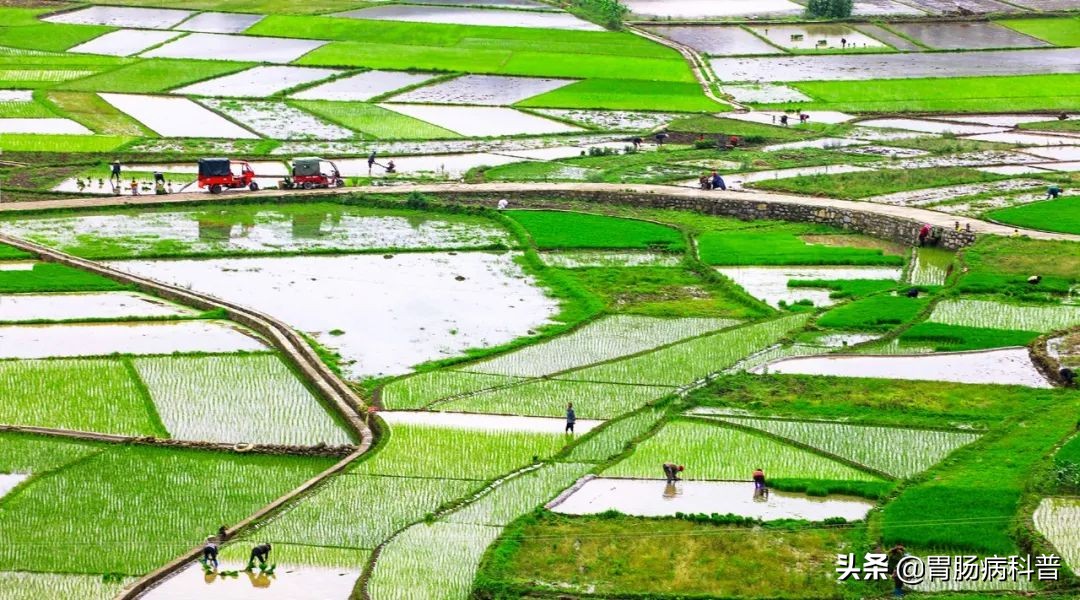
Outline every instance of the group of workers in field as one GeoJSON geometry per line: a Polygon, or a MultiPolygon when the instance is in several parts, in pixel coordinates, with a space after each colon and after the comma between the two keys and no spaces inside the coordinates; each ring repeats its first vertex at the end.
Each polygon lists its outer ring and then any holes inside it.
{"type": "MultiPolygon", "coordinates": [[[[228,536],[226,529],[223,525],[218,531],[218,535],[208,537],[202,551],[201,562],[208,568],[216,571],[219,567],[218,557],[219,553],[219,544],[227,540],[228,536]]],[[[251,549],[248,564],[245,570],[250,571],[257,566],[265,570],[273,545],[264,542],[256,545],[251,549]]]]}

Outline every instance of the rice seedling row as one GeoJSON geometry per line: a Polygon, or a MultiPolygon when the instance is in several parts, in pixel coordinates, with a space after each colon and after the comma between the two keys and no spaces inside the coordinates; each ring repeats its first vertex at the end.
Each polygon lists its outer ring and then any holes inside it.
{"type": "Polygon", "coordinates": [[[1080,306],[1060,305],[1022,306],[990,301],[966,300],[945,300],[936,305],[927,321],[941,324],[973,327],[1042,332],[1046,332],[1067,328],[1080,323],[1080,306]]]}
{"type": "Polygon", "coordinates": [[[390,443],[377,454],[356,467],[355,473],[369,475],[403,476],[489,480],[532,462],[534,458],[544,459],[558,452],[567,442],[561,431],[542,433],[503,431],[488,431],[399,424],[390,428],[390,443]]]}
{"type": "Polygon", "coordinates": [[[1080,572],[1080,499],[1074,498],[1057,498],[1043,498],[1034,514],[1033,519],[1036,529],[1053,544],[1071,570],[1075,572],[1080,572]]]}
{"type": "Polygon", "coordinates": [[[104,581],[102,575],[87,575],[52,573],[12,572],[0,572],[0,589],[4,590],[4,600],[39,600],[43,598],[77,598],[81,600],[114,600],[124,587],[134,582],[135,578],[125,577],[104,581]]]}
{"type": "Polygon", "coordinates": [[[295,503],[285,512],[260,526],[245,537],[269,542],[310,546],[324,546],[373,549],[401,528],[419,521],[445,503],[466,496],[483,484],[470,480],[372,476],[351,474],[342,474],[335,477],[318,490],[295,503]]]}
{"type": "Polygon", "coordinates": [[[452,412],[485,413],[551,417],[562,417],[569,402],[574,404],[579,419],[608,419],[633,411],[647,403],[663,397],[675,391],[671,387],[628,385],[547,379],[542,379],[488,391],[484,391],[433,405],[432,409],[452,412]]]}
{"type": "Polygon", "coordinates": [[[735,325],[739,322],[733,319],[701,318],[668,319],[631,315],[615,315],[600,319],[569,334],[465,367],[466,371],[524,377],[539,377],[648,350],[687,338],[735,325]]]}
{"type": "Polygon", "coordinates": [[[135,436],[167,436],[156,416],[122,361],[114,359],[60,359],[56,360],[22,360],[0,361],[0,395],[5,399],[0,405],[0,423],[135,436]]]}
{"type": "Polygon", "coordinates": [[[520,378],[501,375],[495,375],[449,370],[438,370],[420,373],[393,381],[381,389],[379,398],[383,407],[388,409],[403,410],[423,408],[439,400],[482,390],[518,384],[524,381],[520,378]]]}
{"type": "Polygon", "coordinates": [[[663,417],[666,412],[664,408],[649,407],[617,420],[608,423],[587,439],[574,446],[563,458],[570,461],[602,462],[626,450],[631,441],[645,434],[663,417]]]}
{"type": "Polygon", "coordinates": [[[166,428],[173,438],[230,443],[236,442],[311,446],[318,444],[339,445],[352,443],[350,435],[330,414],[279,357],[272,355],[245,356],[163,357],[134,359],[133,364],[145,384],[166,428]]]}
{"type": "Polygon", "coordinates": [[[477,568],[486,549],[500,535],[501,527],[437,521],[431,524],[423,523],[415,524],[397,536],[384,547],[375,565],[367,590],[370,596],[382,600],[411,600],[415,598],[437,598],[443,600],[465,600],[469,596],[477,568]]]}
{"type": "Polygon", "coordinates": [[[604,476],[646,478],[663,478],[662,464],[670,462],[686,466],[684,477],[690,479],[729,480],[749,480],[754,468],[763,468],[768,478],[790,478],[828,480],[877,481],[875,476],[829,458],[761,436],[715,424],[689,420],[676,420],[666,425],[654,435],[639,443],[628,457],[604,471],[604,476]]]}
{"type": "Polygon", "coordinates": [[[807,315],[796,314],[696,338],[667,347],[645,355],[615,361],[567,373],[559,378],[568,380],[614,382],[647,385],[683,386],[730,367],[746,356],[768,347],[794,330],[803,326],[808,319],[807,315]]]}
{"type": "Polygon", "coordinates": [[[40,474],[56,469],[83,458],[102,451],[103,446],[88,442],[78,442],[65,439],[35,436],[12,433],[0,433],[0,469],[0,473],[40,474]]]}
{"type": "Polygon", "coordinates": [[[938,463],[954,450],[981,437],[975,433],[863,426],[838,423],[797,421],[732,417],[713,417],[718,420],[760,430],[807,445],[899,478],[910,477],[938,463]]]}
{"type": "Polygon", "coordinates": [[[332,464],[333,460],[284,456],[226,454],[189,450],[178,450],[144,446],[108,446],[102,452],[50,476],[33,480],[18,493],[5,497],[0,514],[0,527],[7,541],[0,550],[0,570],[19,570],[138,575],[158,567],[206,537],[213,525],[238,522],[332,464]],[[65,552],[56,552],[57,543],[64,544],[65,552]]]}
{"type": "Polygon", "coordinates": [[[729,373],[768,371],[768,365],[776,361],[788,358],[826,354],[835,349],[830,347],[807,344],[797,343],[789,345],[778,344],[755,353],[740,361],[724,372],[729,373]]]}
{"type": "Polygon", "coordinates": [[[538,468],[516,476],[501,483],[485,495],[446,516],[444,520],[449,522],[504,527],[517,518],[539,506],[570,486],[595,466],[590,464],[557,462],[543,465],[538,468]]]}

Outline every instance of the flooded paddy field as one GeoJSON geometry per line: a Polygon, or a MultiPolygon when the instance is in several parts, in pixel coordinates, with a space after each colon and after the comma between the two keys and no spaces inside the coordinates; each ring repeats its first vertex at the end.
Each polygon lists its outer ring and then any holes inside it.
{"type": "Polygon", "coordinates": [[[481,253],[437,254],[415,253],[386,256],[374,255],[116,262],[114,267],[225,298],[278,317],[343,355],[343,369],[348,377],[405,373],[413,364],[454,355],[467,348],[509,341],[545,323],[554,310],[554,304],[522,274],[511,253],[497,254],[481,253]],[[359,293],[365,299],[365,311],[356,311],[353,300],[359,293]]]}
{"type": "Polygon", "coordinates": [[[341,78],[303,90],[292,95],[293,98],[307,100],[354,101],[365,101],[405,87],[413,86],[433,78],[433,74],[373,70],[341,78]]]}
{"type": "Polygon", "coordinates": [[[998,24],[985,22],[959,23],[890,23],[890,28],[931,48],[961,50],[1007,48],[1019,48],[1049,46],[1047,42],[1018,32],[998,24]]]}
{"type": "Polygon", "coordinates": [[[841,55],[731,58],[715,58],[711,60],[712,69],[724,80],[771,82],[856,80],[902,78],[948,77],[1072,73],[1080,57],[1080,50],[1055,48],[1023,51],[990,51],[975,53],[945,53],[893,54],[846,56],[841,55]]]}
{"type": "Polygon", "coordinates": [[[391,97],[390,101],[437,104],[496,105],[511,105],[531,97],[552,91],[574,82],[570,80],[477,75],[465,75],[454,79],[418,88],[391,97]]]}
{"type": "Polygon", "coordinates": [[[777,54],[781,52],[778,48],[768,43],[752,33],[738,26],[657,26],[646,26],[646,30],[688,46],[707,55],[723,56],[728,55],[746,55],[777,54]]]}
{"type": "Polygon", "coordinates": [[[243,570],[244,562],[223,562],[220,570],[239,571],[237,577],[227,577],[214,573],[207,575],[199,564],[192,564],[155,587],[141,597],[147,600],[184,600],[196,597],[236,600],[268,600],[333,599],[348,598],[360,574],[357,568],[339,568],[305,565],[279,565],[272,575],[243,570]]]}
{"type": "Polygon", "coordinates": [[[543,134],[562,133],[578,131],[578,128],[511,109],[500,107],[415,105],[386,103],[378,106],[436,125],[463,135],[478,137],[496,135],[543,134]]]}
{"type": "Polygon", "coordinates": [[[175,29],[194,32],[232,34],[241,33],[263,19],[263,15],[226,12],[202,12],[178,24],[175,29]]]}
{"type": "Polygon", "coordinates": [[[171,137],[199,137],[241,139],[251,139],[258,138],[255,134],[186,98],[176,98],[123,94],[101,94],[102,98],[117,109],[129,115],[160,135],[171,137]]]}
{"type": "Polygon", "coordinates": [[[878,40],[849,27],[842,25],[763,25],[750,27],[754,32],[770,41],[774,45],[792,50],[850,49],[871,48],[890,49],[887,45],[878,40]]]}
{"type": "Polygon", "coordinates": [[[461,7],[431,5],[421,6],[398,5],[367,8],[340,13],[335,16],[362,19],[490,26],[540,28],[545,29],[587,31],[599,31],[603,29],[599,26],[564,12],[549,12],[492,8],[484,9],[461,7]]]}
{"type": "Polygon", "coordinates": [[[140,294],[125,292],[87,292],[68,294],[26,294],[0,295],[0,321],[9,322],[51,320],[103,319],[127,317],[174,317],[195,315],[195,311],[163,300],[140,294]]]}
{"type": "Polygon", "coordinates": [[[103,356],[117,353],[140,354],[167,354],[177,352],[215,352],[262,351],[268,348],[253,335],[228,324],[210,321],[182,321],[173,323],[75,324],[53,325],[0,325],[0,358],[35,358],[93,356],[103,356]]]}
{"type": "Polygon", "coordinates": [[[65,216],[0,222],[0,231],[25,237],[78,254],[110,257],[154,255],[163,252],[170,255],[221,253],[272,253],[329,250],[348,251],[441,248],[463,249],[513,244],[508,234],[484,219],[460,216],[417,216],[375,209],[351,208],[333,204],[314,204],[283,207],[256,205],[247,210],[237,211],[222,207],[193,211],[155,210],[145,212],[65,216]],[[109,246],[94,250],[94,238],[101,236],[110,239],[109,246]]]}
{"type": "Polygon", "coordinates": [[[311,83],[332,77],[343,72],[339,70],[284,66],[262,66],[252,68],[238,73],[208,80],[173,90],[173,94],[222,97],[266,97],[302,85],[311,83]]]}
{"type": "Polygon", "coordinates": [[[771,490],[766,498],[756,497],[752,482],[729,482],[691,481],[667,484],[662,480],[633,480],[605,478],[589,479],[570,495],[549,506],[554,512],[573,515],[596,514],[611,510],[628,515],[655,517],[672,516],[676,513],[693,514],[732,514],[743,517],[766,520],[793,519],[816,521],[839,517],[851,521],[863,520],[873,506],[873,502],[851,497],[814,498],[799,494],[771,490]]]}
{"type": "Polygon", "coordinates": [[[836,302],[830,298],[831,290],[825,289],[798,287],[789,287],[789,281],[808,280],[849,280],[856,279],[899,280],[901,275],[900,268],[850,267],[725,267],[716,270],[729,278],[753,296],[775,307],[781,302],[792,304],[805,300],[811,301],[814,306],[827,306],[836,302]]]}
{"type": "Polygon", "coordinates": [[[996,383],[1004,385],[1022,385],[1035,388],[1048,388],[1049,384],[1032,363],[1026,349],[1007,349],[972,353],[940,354],[917,356],[845,356],[797,358],[776,362],[767,366],[769,373],[872,377],[878,378],[941,381],[963,383],[996,383]]]}
{"type": "Polygon", "coordinates": [[[243,36],[209,33],[193,33],[174,41],[165,44],[142,54],[146,57],[241,61],[250,62],[289,63],[328,43],[324,41],[243,36]]]}
{"type": "Polygon", "coordinates": [[[166,29],[177,25],[194,14],[192,11],[175,9],[108,6],[91,6],[81,9],[62,13],[48,17],[44,20],[56,23],[95,25],[105,25],[115,27],[125,27],[151,29],[166,29]]]}
{"type": "Polygon", "coordinates": [[[120,56],[128,56],[139,53],[148,48],[164,43],[177,37],[182,34],[175,32],[144,30],[118,30],[101,36],[68,49],[68,52],[120,56]]]}
{"type": "Polygon", "coordinates": [[[752,18],[759,17],[788,16],[802,13],[803,7],[787,0],[734,0],[722,3],[713,2],[708,0],[629,0],[625,3],[633,15],[648,18],[701,19],[736,17],[752,18]]]}

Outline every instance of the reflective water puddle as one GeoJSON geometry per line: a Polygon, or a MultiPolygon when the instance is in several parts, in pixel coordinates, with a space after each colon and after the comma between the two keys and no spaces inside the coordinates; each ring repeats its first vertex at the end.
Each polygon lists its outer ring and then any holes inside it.
{"type": "MultiPolygon", "coordinates": [[[[558,418],[517,416],[417,411],[383,411],[378,415],[392,426],[396,424],[409,425],[418,425],[487,431],[510,431],[544,433],[563,433],[565,428],[565,419],[558,418]]],[[[575,423],[575,434],[581,435],[602,424],[605,421],[578,419],[575,423]]]]}
{"type": "MultiPolygon", "coordinates": [[[[142,597],[148,600],[190,600],[194,598],[209,598],[218,600],[337,600],[348,598],[360,574],[360,570],[306,566],[278,566],[273,575],[242,571],[235,577],[226,577],[215,574],[205,574],[200,564],[195,563],[167,579],[142,597]]],[[[220,570],[243,570],[244,565],[222,563],[220,570]]]]}
{"type": "Polygon", "coordinates": [[[751,482],[682,481],[669,485],[662,480],[643,480],[604,478],[592,478],[568,496],[560,498],[547,506],[555,512],[569,514],[596,514],[615,509],[623,514],[639,516],[672,516],[678,512],[690,514],[729,514],[765,520],[786,519],[800,519],[815,521],[838,517],[851,521],[862,520],[875,505],[870,501],[848,496],[810,497],[805,495],[771,490],[766,498],[755,497],[754,486],[751,482]]]}
{"type": "Polygon", "coordinates": [[[0,295],[0,321],[65,320],[128,317],[161,317],[195,315],[196,311],[167,301],[131,292],[92,292],[67,294],[24,294],[0,295]]]}
{"type": "Polygon", "coordinates": [[[168,354],[176,352],[214,352],[259,351],[269,349],[252,335],[243,332],[237,327],[223,322],[205,321],[184,321],[172,323],[75,324],[55,325],[13,325],[0,327],[0,358],[39,358],[85,356],[104,356],[116,353],[143,355],[148,354],[168,354]]]}

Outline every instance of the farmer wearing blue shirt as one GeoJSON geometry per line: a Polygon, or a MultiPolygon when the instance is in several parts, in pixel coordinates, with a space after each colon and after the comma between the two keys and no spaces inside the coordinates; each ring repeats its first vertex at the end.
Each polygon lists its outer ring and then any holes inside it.
{"type": "Polygon", "coordinates": [[[566,422],[565,433],[574,433],[574,427],[576,419],[576,415],[572,403],[569,403],[566,410],[566,422]]]}

